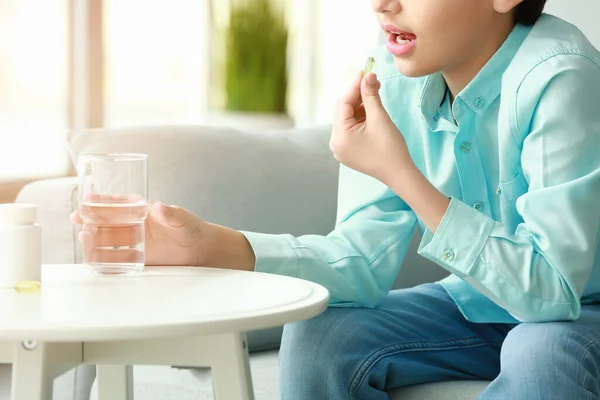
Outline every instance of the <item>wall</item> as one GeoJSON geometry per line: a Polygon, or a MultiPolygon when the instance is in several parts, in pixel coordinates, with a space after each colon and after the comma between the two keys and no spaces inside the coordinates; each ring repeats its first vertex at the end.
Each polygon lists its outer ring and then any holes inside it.
{"type": "Polygon", "coordinates": [[[587,36],[594,45],[600,49],[600,27],[597,18],[600,14],[600,0],[549,0],[547,7],[546,12],[560,17],[578,26],[587,36]]]}

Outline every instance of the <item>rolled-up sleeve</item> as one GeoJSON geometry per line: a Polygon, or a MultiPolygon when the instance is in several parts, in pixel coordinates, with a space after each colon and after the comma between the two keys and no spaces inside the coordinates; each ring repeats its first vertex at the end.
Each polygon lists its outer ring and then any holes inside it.
{"type": "MultiPolygon", "coordinates": [[[[556,57],[551,67],[558,71],[546,85],[534,111],[529,133],[522,143],[521,166],[530,189],[516,201],[516,209],[522,220],[514,232],[508,233],[504,225],[453,198],[436,234],[426,231],[419,249],[419,253],[459,276],[519,320],[526,322],[578,319],[581,311],[580,301],[593,267],[600,235],[600,69],[595,63],[582,56],[556,57]]],[[[528,81],[524,81],[521,90],[527,90],[528,81]]]]}

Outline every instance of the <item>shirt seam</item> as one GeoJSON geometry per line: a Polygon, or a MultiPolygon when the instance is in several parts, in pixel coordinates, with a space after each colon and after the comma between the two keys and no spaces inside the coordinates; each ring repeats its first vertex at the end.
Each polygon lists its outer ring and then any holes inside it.
{"type": "MultiPolygon", "coordinates": [[[[344,256],[331,260],[326,261],[327,265],[331,265],[341,261],[353,258],[359,258],[364,260],[367,262],[367,266],[372,266],[390,247],[404,239],[409,235],[409,231],[412,234],[414,231],[416,225],[416,221],[408,231],[401,232],[397,235],[392,237],[390,241],[378,248],[368,256],[364,256],[359,253],[344,256]]],[[[296,246],[292,245],[293,250],[302,249],[308,249],[308,246],[296,246]]],[[[296,252],[297,256],[299,254],[296,252]]]]}
{"type": "Polygon", "coordinates": [[[492,233],[495,223],[495,221],[488,219],[484,219],[483,222],[485,224],[490,224],[486,231],[485,235],[481,235],[485,238],[480,245],[478,243],[479,248],[478,252],[474,256],[471,263],[466,266],[467,270],[466,275],[470,276],[470,272],[471,273],[478,259],[482,259],[483,261],[482,255],[483,251],[488,243],[490,239],[491,231],[492,233]]]}
{"type": "Polygon", "coordinates": [[[296,257],[295,262],[295,268],[294,266],[295,272],[295,276],[297,277],[301,276],[299,274],[299,260],[301,256],[292,242],[289,238],[289,237],[285,235],[283,236],[290,246],[296,257]]]}
{"type": "Polygon", "coordinates": [[[502,273],[501,269],[492,267],[481,257],[478,258],[482,261],[486,268],[489,268],[496,271],[496,273],[510,285],[514,288],[518,290],[522,295],[538,300],[542,301],[544,303],[548,303],[556,305],[571,305],[571,302],[565,302],[553,300],[549,300],[542,297],[525,291],[520,287],[511,279],[507,277],[502,273]]]}
{"type": "Polygon", "coordinates": [[[512,131],[513,140],[516,142],[514,143],[520,146],[519,132],[521,132],[521,128],[519,118],[518,100],[521,89],[524,83],[533,72],[536,69],[543,64],[556,57],[561,56],[569,56],[582,57],[592,62],[596,67],[600,68],[600,64],[596,60],[580,49],[571,49],[561,48],[541,58],[535,65],[531,67],[523,77],[517,86],[514,105],[515,124],[516,130],[512,131]]]}
{"type": "Polygon", "coordinates": [[[390,247],[404,239],[414,232],[415,227],[417,222],[412,224],[411,229],[402,232],[396,237],[387,244],[382,246],[375,251],[367,258],[368,266],[372,266],[390,247]]]}
{"type": "Polygon", "coordinates": [[[381,82],[396,78],[401,78],[406,76],[403,75],[398,73],[390,76],[384,76],[379,78],[380,83],[381,82]]]}
{"type": "MultiPolygon", "coordinates": [[[[436,236],[440,237],[445,236],[445,233],[450,223],[449,221],[452,219],[456,211],[457,207],[457,206],[453,204],[450,209],[451,210],[447,210],[448,214],[445,218],[443,218],[435,233],[433,235],[432,241],[435,241],[436,236]]],[[[457,200],[455,199],[455,201],[459,201],[457,200]]]]}

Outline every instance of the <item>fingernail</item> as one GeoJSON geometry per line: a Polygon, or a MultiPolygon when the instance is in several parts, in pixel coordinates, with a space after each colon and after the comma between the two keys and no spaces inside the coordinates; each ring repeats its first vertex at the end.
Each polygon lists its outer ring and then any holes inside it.
{"type": "Polygon", "coordinates": [[[366,83],[369,85],[373,86],[377,84],[377,77],[375,73],[371,73],[367,75],[366,79],[366,83]]]}
{"type": "Polygon", "coordinates": [[[165,214],[164,213],[164,207],[162,203],[160,202],[155,202],[152,207],[152,211],[156,211],[157,212],[165,214]]]}

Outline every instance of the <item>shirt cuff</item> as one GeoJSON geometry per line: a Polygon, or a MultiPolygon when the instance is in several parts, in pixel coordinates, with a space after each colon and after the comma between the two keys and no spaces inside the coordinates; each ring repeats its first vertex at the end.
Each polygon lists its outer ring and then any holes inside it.
{"type": "Polygon", "coordinates": [[[298,277],[298,256],[291,244],[286,235],[277,235],[240,231],[246,238],[249,242],[254,252],[256,258],[255,271],[258,272],[269,273],[294,277],[298,277]]]}
{"type": "Polygon", "coordinates": [[[494,220],[464,203],[453,198],[435,234],[429,230],[425,231],[417,253],[432,261],[458,276],[463,277],[467,276],[483,249],[488,239],[494,225],[494,220]]]}

